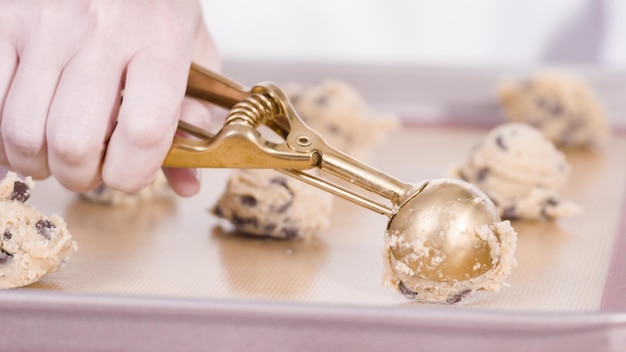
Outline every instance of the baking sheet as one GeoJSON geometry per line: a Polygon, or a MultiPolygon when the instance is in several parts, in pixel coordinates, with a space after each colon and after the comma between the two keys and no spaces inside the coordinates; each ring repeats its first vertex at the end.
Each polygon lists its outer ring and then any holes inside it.
{"type": "MultiPolygon", "coordinates": [[[[64,269],[27,288],[0,291],[0,350],[97,351],[149,351],[190,350],[271,351],[276,349],[309,351],[405,349],[411,347],[445,351],[488,350],[527,351],[579,350],[620,351],[626,343],[626,212],[626,166],[623,161],[626,150],[624,102],[625,80],[615,72],[591,69],[584,71],[608,98],[609,119],[617,132],[605,148],[597,152],[575,151],[567,155],[573,166],[572,178],[564,196],[583,205],[582,214],[555,222],[513,223],[519,233],[518,266],[501,292],[480,294],[468,302],[451,306],[413,303],[381,285],[384,217],[337,198],[331,226],[310,243],[264,240],[234,236],[207,212],[223,188],[229,170],[203,170],[203,193],[190,199],[170,199],[117,210],[83,202],[52,180],[39,182],[29,202],[44,213],[60,213],[81,247],[64,269]]],[[[375,150],[369,163],[407,182],[444,176],[449,167],[463,159],[471,145],[500,119],[492,94],[493,84],[503,73],[497,70],[439,70],[398,67],[367,68],[278,64],[226,64],[228,75],[245,83],[274,79],[277,83],[310,82],[329,76],[344,79],[356,85],[375,106],[398,112],[408,124],[375,150]]]]}
{"type": "MultiPolygon", "coordinates": [[[[190,199],[167,199],[134,207],[111,208],[82,201],[50,180],[38,184],[30,203],[46,213],[58,212],[64,217],[80,248],[61,272],[53,274],[23,290],[46,290],[55,292],[213,299],[273,300],[342,305],[404,306],[420,309],[424,304],[408,303],[403,296],[382,286],[382,237],[386,222],[385,217],[340,200],[336,201],[330,228],[321,232],[311,242],[259,239],[235,235],[208,211],[223,188],[229,170],[204,170],[202,194],[190,199]]],[[[600,310],[614,244],[623,212],[626,140],[622,135],[617,135],[600,151],[570,151],[568,158],[572,164],[572,179],[563,195],[583,206],[582,214],[555,222],[513,222],[519,234],[517,257],[519,264],[500,293],[486,292],[453,309],[473,308],[515,311],[575,312],[600,310]]],[[[443,177],[454,163],[460,163],[472,145],[485,134],[485,129],[462,127],[413,126],[397,132],[375,151],[370,164],[405,181],[443,177]]]]}

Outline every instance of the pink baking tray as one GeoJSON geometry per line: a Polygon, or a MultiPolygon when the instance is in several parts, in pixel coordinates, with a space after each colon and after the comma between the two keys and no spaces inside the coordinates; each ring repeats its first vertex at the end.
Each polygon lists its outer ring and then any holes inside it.
{"type": "MultiPolygon", "coordinates": [[[[337,199],[331,227],[308,244],[234,237],[207,211],[221,191],[229,170],[205,170],[203,192],[192,199],[171,199],[122,210],[102,208],[82,202],[51,180],[38,183],[30,203],[43,212],[61,214],[81,247],[64,269],[27,288],[0,292],[0,351],[35,350],[62,351],[259,350],[352,350],[359,351],[404,349],[454,351],[481,350],[532,351],[611,351],[626,348],[626,198],[626,177],[623,103],[617,98],[626,86],[617,73],[591,68],[579,68],[604,96],[616,134],[601,152],[568,152],[573,168],[572,183],[564,195],[584,206],[580,215],[553,223],[514,223],[519,235],[518,266],[509,280],[510,286],[497,293],[481,293],[463,304],[450,306],[407,302],[401,295],[381,286],[383,217],[337,199]]],[[[489,127],[502,120],[492,94],[497,79],[522,70],[459,70],[401,67],[344,67],[340,66],[231,63],[225,67],[228,74],[246,84],[270,79],[280,84],[292,82],[307,83],[325,77],[341,78],[356,85],[377,108],[399,112],[406,127],[375,149],[370,161],[373,165],[407,182],[441,177],[489,127]]]]}

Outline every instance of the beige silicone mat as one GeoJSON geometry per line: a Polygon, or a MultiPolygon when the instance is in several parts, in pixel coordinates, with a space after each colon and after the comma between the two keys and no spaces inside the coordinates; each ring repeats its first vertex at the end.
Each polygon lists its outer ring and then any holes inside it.
{"type": "MultiPolygon", "coordinates": [[[[160,297],[238,300],[267,300],[353,306],[426,306],[408,302],[399,294],[382,286],[382,236],[387,218],[338,199],[330,228],[322,232],[310,243],[281,241],[235,236],[220,227],[220,222],[208,212],[223,188],[229,170],[208,170],[204,171],[202,194],[189,199],[173,199],[143,204],[137,207],[109,208],[83,202],[51,180],[38,183],[29,203],[46,213],[58,213],[64,217],[80,248],[63,270],[23,290],[78,293],[119,296],[160,297]]],[[[582,205],[583,213],[557,222],[513,223],[520,235],[517,256],[519,264],[501,292],[480,294],[469,302],[450,309],[479,308],[483,309],[546,312],[594,312],[600,309],[614,244],[624,212],[626,168],[626,137],[622,134],[611,139],[606,147],[596,152],[576,151],[567,155],[573,167],[572,178],[564,196],[582,205]]],[[[415,182],[444,176],[450,166],[461,161],[472,145],[485,133],[486,129],[445,126],[412,126],[396,133],[375,150],[370,160],[371,164],[405,181],[415,182]]]]}

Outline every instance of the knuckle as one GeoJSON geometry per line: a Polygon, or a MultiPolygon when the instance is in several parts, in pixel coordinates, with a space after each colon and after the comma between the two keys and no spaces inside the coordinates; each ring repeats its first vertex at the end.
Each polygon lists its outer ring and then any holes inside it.
{"type": "Polygon", "coordinates": [[[102,177],[104,183],[111,187],[111,188],[125,192],[135,192],[139,191],[144,188],[149,184],[150,180],[146,177],[141,177],[136,173],[133,175],[136,177],[126,177],[123,173],[119,172],[110,165],[105,165],[103,170],[102,177]]]}
{"type": "Polygon", "coordinates": [[[83,193],[87,192],[96,187],[100,180],[98,177],[86,177],[85,176],[77,172],[76,173],[64,174],[56,174],[55,176],[59,183],[66,188],[74,192],[83,193]]]}
{"type": "Polygon", "coordinates": [[[44,147],[43,138],[33,131],[30,131],[24,128],[26,126],[3,126],[2,134],[2,138],[4,141],[5,149],[18,155],[22,155],[28,157],[34,157],[41,153],[44,147]]]}
{"type": "Polygon", "coordinates": [[[124,123],[116,128],[121,130],[124,138],[127,143],[140,150],[148,150],[159,149],[164,146],[171,144],[172,138],[174,134],[175,125],[171,123],[163,123],[164,119],[156,118],[149,118],[147,119],[133,119],[124,123]]]}
{"type": "Polygon", "coordinates": [[[50,133],[48,136],[48,152],[64,164],[69,165],[80,165],[91,161],[95,158],[99,156],[100,151],[104,145],[96,138],[85,131],[77,133],[64,132],[50,133]]]}

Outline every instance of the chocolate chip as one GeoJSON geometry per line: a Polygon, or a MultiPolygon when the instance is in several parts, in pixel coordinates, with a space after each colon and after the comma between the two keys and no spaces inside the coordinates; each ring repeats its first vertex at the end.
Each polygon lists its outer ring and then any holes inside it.
{"type": "Polygon", "coordinates": [[[483,167],[476,172],[476,178],[477,182],[484,182],[488,176],[491,172],[489,168],[487,167],[483,167]]]}
{"type": "Polygon", "coordinates": [[[502,214],[502,218],[504,219],[511,220],[515,220],[519,219],[519,217],[516,213],[516,209],[515,205],[511,205],[503,210],[502,214]]]}
{"type": "Polygon", "coordinates": [[[246,206],[253,207],[257,205],[257,200],[255,197],[248,195],[243,195],[239,197],[241,203],[246,206]]]}
{"type": "Polygon", "coordinates": [[[289,239],[295,238],[299,236],[300,235],[300,231],[298,229],[290,228],[283,228],[280,232],[280,233],[284,238],[289,239]]]}
{"type": "Polygon", "coordinates": [[[340,133],[340,128],[337,126],[333,124],[329,125],[328,124],[327,128],[326,128],[329,133],[332,134],[336,135],[340,133]]]}
{"type": "Polygon", "coordinates": [[[548,205],[553,206],[554,206],[558,205],[560,203],[558,199],[551,197],[544,202],[548,205]]]}
{"type": "Polygon", "coordinates": [[[564,110],[563,106],[557,101],[545,98],[546,97],[537,97],[535,100],[535,105],[540,109],[546,112],[553,117],[559,117],[563,116],[564,110]]]}
{"type": "Polygon", "coordinates": [[[499,148],[505,151],[509,149],[508,148],[504,141],[504,140],[503,136],[500,135],[496,137],[496,143],[499,148]]]}
{"type": "Polygon", "coordinates": [[[469,289],[466,289],[462,291],[453,295],[448,296],[447,300],[445,301],[449,304],[459,303],[457,302],[459,302],[469,294],[473,290],[469,289]]]}
{"type": "Polygon", "coordinates": [[[221,207],[217,206],[216,206],[212,209],[212,213],[216,216],[222,218],[224,218],[224,213],[221,207]]]}
{"type": "Polygon", "coordinates": [[[56,227],[51,221],[44,219],[40,220],[36,223],[36,225],[37,233],[42,236],[49,240],[51,239],[51,234],[50,234],[52,229],[56,228],[56,227]]]}
{"type": "Polygon", "coordinates": [[[318,96],[314,101],[315,104],[319,106],[322,106],[327,104],[329,99],[328,98],[327,96],[318,96]]]}
{"type": "Polygon", "coordinates": [[[553,208],[559,204],[560,203],[558,199],[554,198],[547,198],[543,203],[541,210],[541,215],[543,218],[548,220],[553,218],[554,217],[549,214],[548,213],[548,208],[553,208]]]}
{"type": "Polygon", "coordinates": [[[0,250],[0,264],[5,264],[9,262],[13,257],[13,255],[1,249],[0,250]]]}
{"type": "Polygon", "coordinates": [[[554,117],[558,117],[562,115],[564,109],[563,108],[561,105],[555,102],[552,106],[550,110],[550,114],[554,117]]]}
{"type": "Polygon", "coordinates": [[[293,203],[291,199],[278,206],[274,206],[270,207],[270,211],[279,214],[283,214],[291,207],[293,203]]]}
{"type": "Polygon", "coordinates": [[[268,225],[263,226],[263,231],[266,233],[270,233],[274,231],[276,229],[277,225],[273,223],[266,224],[268,225]]]}
{"type": "Polygon", "coordinates": [[[12,193],[11,192],[10,198],[11,200],[15,200],[23,203],[29,199],[30,195],[30,187],[25,183],[21,181],[15,181],[12,193]]]}
{"type": "Polygon", "coordinates": [[[398,284],[398,288],[401,293],[407,298],[412,300],[416,298],[418,294],[415,292],[407,288],[402,281],[398,284]]]}
{"type": "Polygon", "coordinates": [[[9,229],[5,229],[5,231],[3,235],[2,234],[2,239],[5,240],[10,240],[12,238],[12,234],[9,229]]]}
{"type": "Polygon", "coordinates": [[[287,179],[283,177],[275,177],[269,180],[270,184],[278,184],[286,188],[286,189],[290,190],[287,183],[287,179]]]}
{"type": "Polygon", "coordinates": [[[241,217],[236,214],[233,214],[232,223],[238,228],[242,228],[248,226],[257,227],[258,225],[258,220],[255,218],[249,218],[241,217]]]}
{"type": "Polygon", "coordinates": [[[269,210],[275,213],[282,214],[286,212],[291,206],[293,202],[293,192],[290,188],[287,183],[287,179],[283,177],[275,177],[270,180],[270,184],[277,184],[285,188],[291,196],[290,199],[283,204],[278,206],[272,206],[269,210]]]}

